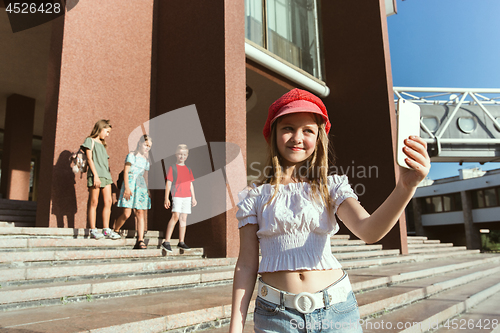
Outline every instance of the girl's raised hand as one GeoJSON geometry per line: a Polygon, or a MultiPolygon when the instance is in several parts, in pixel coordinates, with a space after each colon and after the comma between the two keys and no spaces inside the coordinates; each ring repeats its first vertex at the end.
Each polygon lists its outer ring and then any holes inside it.
{"type": "Polygon", "coordinates": [[[416,188],[421,181],[426,177],[430,169],[430,158],[427,152],[427,143],[421,138],[417,136],[411,136],[405,140],[405,147],[403,147],[403,151],[408,157],[404,160],[412,169],[400,167],[400,173],[399,180],[402,185],[407,188],[410,189],[416,188]]]}

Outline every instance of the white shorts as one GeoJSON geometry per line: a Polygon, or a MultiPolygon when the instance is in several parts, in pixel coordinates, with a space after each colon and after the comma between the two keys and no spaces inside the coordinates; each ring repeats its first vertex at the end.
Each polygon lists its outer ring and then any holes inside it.
{"type": "Polygon", "coordinates": [[[172,212],[191,214],[191,212],[192,202],[191,197],[173,197],[172,200],[172,212]]]}

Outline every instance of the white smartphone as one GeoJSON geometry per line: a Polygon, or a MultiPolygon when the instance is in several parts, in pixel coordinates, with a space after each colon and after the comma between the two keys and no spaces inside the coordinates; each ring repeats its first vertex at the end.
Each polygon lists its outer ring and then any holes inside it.
{"type": "Polygon", "coordinates": [[[405,139],[412,135],[416,136],[420,136],[420,107],[417,105],[404,99],[399,99],[397,103],[397,163],[402,167],[410,169],[412,168],[406,164],[405,160],[408,156],[403,152],[404,142],[405,139]]]}

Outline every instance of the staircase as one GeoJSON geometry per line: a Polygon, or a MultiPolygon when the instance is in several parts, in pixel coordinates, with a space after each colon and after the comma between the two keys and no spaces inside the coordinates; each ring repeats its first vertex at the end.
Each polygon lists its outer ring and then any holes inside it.
{"type": "MultiPolygon", "coordinates": [[[[135,240],[131,238],[94,240],[89,238],[88,230],[74,229],[2,227],[0,233],[0,332],[166,332],[226,332],[231,309],[232,277],[236,259],[204,258],[202,249],[179,251],[173,242],[174,252],[167,254],[159,249],[162,234],[149,231],[146,236],[147,250],[132,250],[135,240]]],[[[499,303],[500,279],[500,255],[484,254],[420,237],[409,237],[409,255],[399,255],[397,250],[383,250],[381,245],[367,245],[363,242],[342,235],[331,238],[332,250],[349,274],[359,305],[364,332],[423,332],[426,325],[460,323],[464,320],[488,320],[500,319],[499,303]],[[395,326],[399,322],[403,323],[401,329],[395,326]],[[390,322],[394,327],[386,328],[390,322]]],[[[245,332],[253,332],[253,325],[249,319],[245,332]]],[[[480,332],[491,332],[494,328],[490,322],[490,329],[480,332]]]]}

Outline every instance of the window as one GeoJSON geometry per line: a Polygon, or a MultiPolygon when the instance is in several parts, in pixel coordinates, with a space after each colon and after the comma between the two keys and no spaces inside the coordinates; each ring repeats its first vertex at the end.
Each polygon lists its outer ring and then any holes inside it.
{"type": "Polygon", "coordinates": [[[424,116],[423,118],[422,116],[422,121],[427,128],[433,133],[435,133],[437,130],[439,126],[439,121],[437,117],[433,116],[424,116]]]}
{"type": "Polygon", "coordinates": [[[472,133],[476,128],[477,127],[477,123],[474,117],[460,117],[457,122],[460,130],[465,133],[468,134],[472,133]]]}
{"type": "Polygon", "coordinates": [[[472,192],[472,208],[483,208],[500,206],[499,193],[500,195],[500,187],[493,188],[483,189],[477,190],[472,192]]]}
{"type": "Polygon", "coordinates": [[[423,214],[430,214],[435,213],[457,211],[461,211],[462,209],[461,197],[460,193],[454,193],[452,194],[448,194],[440,196],[427,197],[421,199],[422,211],[423,214]]]}
{"type": "Polygon", "coordinates": [[[317,0],[245,0],[245,10],[246,38],[256,44],[266,49],[293,65],[322,80],[320,55],[318,13],[317,0]]]}
{"type": "Polygon", "coordinates": [[[428,198],[425,198],[423,203],[424,203],[422,207],[424,209],[422,209],[424,214],[427,213],[433,213],[435,212],[434,207],[432,204],[432,200],[429,196],[428,198]]]}
{"type": "Polygon", "coordinates": [[[263,0],[245,0],[245,37],[249,40],[255,43],[260,46],[265,47],[264,39],[263,26],[263,0]]]}
{"type": "Polygon", "coordinates": [[[443,211],[451,211],[451,209],[453,197],[449,195],[444,195],[443,198],[443,211]]]}
{"type": "Polygon", "coordinates": [[[488,207],[493,207],[498,205],[498,202],[496,194],[495,188],[491,188],[489,189],[485,189],[484,192],[484,196],[485,206],[488,207]]]}
{"type": "Polygon", "coordinates": [[[442,197],[440,196],[436,196],[438,197],[432,197],[432,204],[435,212],[442,212],[443,210],[442,201],[442,197]]]}

